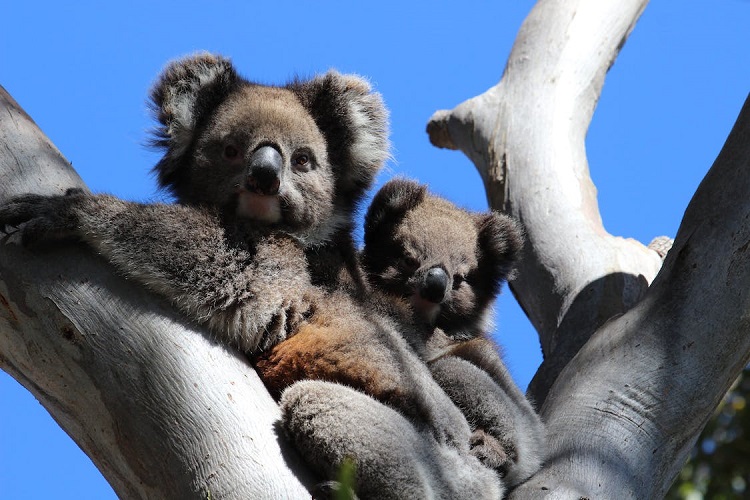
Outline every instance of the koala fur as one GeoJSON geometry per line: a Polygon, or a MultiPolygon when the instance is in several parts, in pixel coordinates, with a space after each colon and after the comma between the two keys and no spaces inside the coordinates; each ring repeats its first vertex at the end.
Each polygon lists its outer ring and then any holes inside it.
{"type": "Polygon", "coordinates": [[[282,397],[283,426],[298,449],[325,478],[332,479],[337,457],[350,456],[357,464],[357,490],[383,498],[398,497],[405,486],[390,479],[404,463],[390,462],[392,456],[410,457],[414,495],[461,498],[466,490],[497,498],[503,491],[497,476],[469,453],[469,423],[434,380],[388,312],[370,307],[351,235],[353,211],[388,155],[387,113],[379,97],[362,78],[334,72],[281,86],[260,85],[241,78],[227,58],[203,53],[170,63],[153,88],[152,103],[159,124],[154,142],[165,154],[155,168],[160,186],[174,193],[178,204],[143,204],[72,190],[62,196],[23,195],[0,207],[0,227],[20,225],[21,242],[32,247],[71,239],[86,243],[128,278],[133,279],[168,300],[189,319],[205,325],[221,341],[254,355],[284,342],[316,335],[330,343],[327,334],[337,332],[351,341],[370,338],[364,351],[394,371],[362,371],[349,381],[360,390],[386,398],[403,417],[376,400],[338,384],[316,382],[293,384],[282,397]],[[411,439],[432,452],[415,456],[411,441],[391,450],[392,437],[381,443],[382,433],[355,423],[373,424],[374,415],[393,417],[395,426],[410,426],[411,439]],[[316,399],[335,401],[338,406],[326,408],[311,403],[306,387],[327,394],[316,399]]]}
{"type": "Polygon", "coordinates": [[[500,471],[506,484],[512,487],[525,480],[539,468],[544,457],[544,429],[540,419],[511,378],[494,344],[486,335],[491,326],[492,305],[521,251],[523,241],[521,229],[513,219],[498,213],[473,213],[460,209],[446,200],[429,194],[424,186],[408,180],[398,179],[386,183],[374,198],[365,219],[365,244],[361,257],[367,275],[376,289],[390,296],[395,302],[408,301],[415,315],[415,319],[429,333],[424,340],[422,355],[436,380],[466,416],[472,428],[472,451],[486,464],[500,471]]]}
{"type": "Polygon", "coordinates": [[[241,78],[228,60],[211,54],[201,54],[170,63],[152,89],[152,106],[160,123],[154,143],[165,151],[155,169],[160,185],[174,194],[179,204],[142,204],[122,201],[108,195],[91,195],[78,191],[55,197],[29,195],[13,200],[0,211],[0,222],[13,225],[23,222],[22,241],[29,245],[47,240],[80,239],[113,263],[123,275],[137,280],[169,300],[191,319],[204,324],[221,339],[249,353],[261,351],[282,340],[311,309],[311,300],[320,287],[334,288],[351,274],[350,286],[357,287],[356,264],[356,252],[350,236],[353,214],[357,203],[388,156],[387,113],[380,98],[362,78],[333,72],[305,81],[296,81],[281,87],[258,85],[241,78]],[[307,253],[324,265],[311,265],[307,253]]]}
{"type": "Polygon", "coordinates": [[[501,499],[505,490],[496,473],[486,467],[460,447],[448,446],[440,442],[425,426],[417,426],[399,412],[360,392],[343,385],[317,380],[307,380],[295,383],[284,392],[282,399],[283,422],[287,432],[297,436],[306,436],[310,445],[300,448],[303,458],[310,463],[319,463],[324,477],[338,478],[340,464],[347,458],[354,459],[357,477],[356,497],[383,500],[410,499],[501,499]]]}

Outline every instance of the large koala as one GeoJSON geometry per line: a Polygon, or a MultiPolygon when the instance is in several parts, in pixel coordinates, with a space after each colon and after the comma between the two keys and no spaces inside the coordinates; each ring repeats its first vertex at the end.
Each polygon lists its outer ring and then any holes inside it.
{"type": "Polygon", "coordinates": [[[23,195],[0,207],[0,227],[17,226],[23,243],[36,246],[72,239],[84,242],[109,261],[121,273],[161,295],[192,320],[205,325],[218,339],[253,355],[264,352],[288,338],[305,338],[304,332],[346,332],[352,343],[367,338],[368,355],[386,360],[392,371],[362,371],[349,382],[362,392],[321,380],[296,383],[286,390],[283,400],[284,426],[293,442],[324,479],[334,478],[344,457],[354,458],[357,468],[356,490],[363,497],[397,498],[406,491],[415,496],[458,498],[498,497],[504,489],[495,472],[483,466],[468,450],[471,431],[465,418],[440,387],[400,331],[401,326],[389,312],[370,307],[351,234],[353,210],[388,155],[386,112],[378,95],[361,78],[330,72],[322,76],[277,87],[255,84],[239,76],[229,60],[203,53],[170,64],[155,85],[151,99],[160,125],[155,141],[165,152],[155,169],[161,186],[173,192],[179,204],[141,204],[75,190],[61,196],[23,195]],[[408,440],[383,442],[383,431],[393,425],[408,440]],[[393,410],[367,395],[389,393],[393,410]]]}
{"type": "Polygon", "coordinates": [[[23,243],[31,246],[61,239],[78,239],[90,245],[128,277],[136,279],[163,296],[194,321],[206,324],[219,338],[249,353],[259,352],[282,340],[311,310],[311,301],[318,288],[334,289],[343,281],[357,288],[356,252],[350,236],[353,210],[388,155],[387,114],[381,100],[361,78],[332,72],[308,81],[297,81],[281,87],[258,85],[241,78],[227,58],[202,53],[169,64],[152,90],[152,105],[160,125],[153,142],[164,149],[164,156],[154,168],[161,186],[176,195],[177,205],[131,203],[109,196],[72,191],[63,196],[26,195],[13,200],[0,209],[0,224],[25,224],[20,230],[23,243]]]}
{"type": "Polygon", "coordinates": [[[541,420],[511,378],[494,344],[486,335],[491,328],[492,306],[502,283],[509,275],[522,247],[522,233],[514,220],[498,213],[470,213],[441,198],[429,194],[424,186],[408,180],[396,179],[384,185],[374,198],[365,218],[365,244],[361,258],[366,273],[375,288],[398,302],[407,301],[415,314],[415,319],[427,333],[423,354],[434,377],[466,416],[472,428],[472,450],[486,464],[500,471],[506,484],[512,487],[525,480],[540,467],[545,451],[544,429],[541,420]]]}

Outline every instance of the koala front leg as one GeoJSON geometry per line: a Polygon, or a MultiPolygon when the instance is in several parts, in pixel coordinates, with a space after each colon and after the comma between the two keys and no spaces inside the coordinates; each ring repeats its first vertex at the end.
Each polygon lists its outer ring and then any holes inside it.
{"type": "Polygon", "coordinates": [[[67,190],[65,196],[47,196],[35,194],[22,195],[11,199],[4,204],[0,206],[0,232],[13,233],[19,233],[23,246],[32,247],[48,243],[80,239],[78,223],[73,206],[80,200],[87,196],[80,188],[72,188],[67,190]],[[7,230],[7,226],[15,227],[20,225],[24,225],[14,230],[7,230]]]}
{"type": "Polygon", "coordinates": [[[191,320],[204,324],[222,340],[248,353],[264,349],[282,340],[310,308],[306,263],[303,253],[292,240],[282,237],[260,237],[244,245],[229,243],[219,217],[205,210],[177,205],[131,203],[106,195],[90,195],[74,189],[63,196],[27,195],[15,198],[0,207],[0,231],[7,226],[17,226],[23,245],[34,247],[57,244],[62,240],[77,240],[85,242],[106,259],[123,275],[138,282],[167,299],[191,320]]]}
{"type": "Polygon", "coordinates": [[[493,345],[484,339],[475,339],[461,344],[450,354],[428,363],[433,377],[465,415],[473,430],[472,441],[473,452],[487,465],[501,472],[506,483],[512,487],[526,480],[540,468],[546,454],[544,425],[528,401],[514,383],[493,345]]]}

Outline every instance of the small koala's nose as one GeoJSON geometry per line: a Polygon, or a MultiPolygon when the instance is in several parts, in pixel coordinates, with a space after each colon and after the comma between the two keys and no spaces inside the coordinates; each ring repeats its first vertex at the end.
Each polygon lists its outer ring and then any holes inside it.
{"type": "Polygon", "coordinates": [[[448,285],[448,276],[444,270],[440,267],[434,267],[429,269],[420,288],[420,295],[425,299],[436,304],[441,302],[445,296],[448,285]]]}
{"type": "Polygon", "coordinates": [[[262,146],[253,152],[249,162],[246,184],[247,189],[252,192],[264,195],[275,195],[279,192],[283,161],[282,157],[278,150],[271,146],[262,146]]]}

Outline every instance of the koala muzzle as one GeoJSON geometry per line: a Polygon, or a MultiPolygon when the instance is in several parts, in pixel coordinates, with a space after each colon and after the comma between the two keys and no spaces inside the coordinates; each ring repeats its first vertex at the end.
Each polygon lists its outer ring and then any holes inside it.
{"type": "Polygon", "coordinates": [[[423,282],[420,288],[420,293],[421,297],[435,304],[442,302],[445,296],[447,289],[449,280],[445,271],[440,267],[433,267],[427,271],[423,282]]]}
{"type": "Polygon", "coordinates": [[[247,189],[254,193],[271,196],[278,194],[283,165],[283,158],[277,149],[271,146],[262,146],[253,152],[249,163],[246,184],[247,189]]]}

